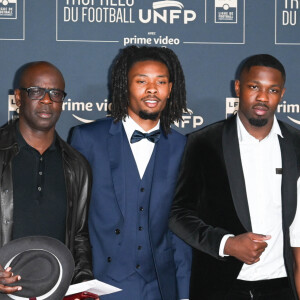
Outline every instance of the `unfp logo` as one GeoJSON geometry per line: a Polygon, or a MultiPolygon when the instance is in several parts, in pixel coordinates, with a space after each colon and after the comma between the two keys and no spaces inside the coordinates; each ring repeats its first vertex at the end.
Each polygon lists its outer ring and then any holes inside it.
{"type": "Polygon", "coordinates": [[[239,105],[239,98],[227,97],[226,100],[226,119],[237,113],[239,105]]]}
{"type": "Polygon", "coordinates": [[[17,17],[17,0],[0,0],[0,19],[16,19],[17,17]]]}
{"type": "Polygon", "coordinates": [[[215,23],[237,23],[237,0],[215,0],[215,23]]]}
{"type": "Polygon", "coordinates": [[[157,1],[152,3],[152,9],[142,10],[144,9],[139,9],[139,21],[143,23],[148,23],[153,22],[151,23],[157,24],[158,22],[162,22],[168,24],[174,24],[177,20],[177,22],[182,21],[185,25],[195,20],[197,16],[195,11],[191,10],[184,10],[184,6],[181,2],[177,1],[164,0],[162,1],[157,1]]]}

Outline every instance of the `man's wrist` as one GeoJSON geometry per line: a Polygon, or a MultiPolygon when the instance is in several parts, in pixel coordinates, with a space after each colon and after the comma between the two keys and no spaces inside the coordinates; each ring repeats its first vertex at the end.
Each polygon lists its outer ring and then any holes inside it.
{"type": "Polygon", "coordinates": [[[219,249],[219,256],[223,257],[230,256],[224,253],[225,245],[228,239],[228,238],[233,237],[235,236],[232,234],[227,234],[225,235],[224,235],[221,241],[219,249]]]}

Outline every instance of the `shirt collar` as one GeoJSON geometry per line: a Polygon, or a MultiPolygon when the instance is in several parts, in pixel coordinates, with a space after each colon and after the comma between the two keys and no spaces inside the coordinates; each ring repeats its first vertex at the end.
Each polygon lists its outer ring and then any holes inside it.
{"type": "Polygon", "coordinates": [[[132,135],[135,130],[138,130],[143,133],[149,133],[160,128],[160,119],[157,124],[157,125],[148,131],[146,131],[135,122],[130,116],[125,116],[127,117],[123,120],[122,121],[125,131],[129,141],[130,141],[132,135]]]}
{"type": "MultiPolygon", "coordinates": [[[[257,139],[252,136],[246,129],[240,119],[238,113],[237,115],[237,129],[239,142],[253,141],[257,141],[257,139]]],[[[283,139],[283,136],[279,125],[277,119],[275,115],[274,114],[274,118],[272,127],[269,133],[266,138],[270,136],[276,136],[278,135],[282,137],[283,139]]]]}
{"type": "MultiPolygon", "coordinates": [[[[17,122],[16,125],[16,137],[18,145],[20,149],[24,147],[28,147],[32,148],[26,141],[23,137],[20,131],[19,126],[19,122],[17,122]]],[[[47,150],[48,151],[55,151],[57,149],[58,145],[58,141],[56,137],[56,133],[55,133],[53,142],[47,150]]]]}

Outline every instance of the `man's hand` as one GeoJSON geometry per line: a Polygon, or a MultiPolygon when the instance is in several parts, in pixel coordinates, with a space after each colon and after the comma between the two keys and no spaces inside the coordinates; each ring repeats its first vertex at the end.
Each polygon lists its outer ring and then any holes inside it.
{"type": "Polygon", "coordinates": [[[21,286],[9,287],[5,285],[8,284],[16,282],[20,280],[22,278],[18,275],[14,276],[12,272],[10,267],[5,270],[3,269],[1,265],[0,266],[0,291],[1,293],[10,294],[21,290],[22,288],[21,286]]]}
{"type": "Polygon", "coordinates": [[[255,234],[250,232],[243,234],[233,237],[229,237],[225,244],[224,251],[225,254],[236,257],[239,260],[247,264],[253,264],[259,261],[261,255],[267,246],[266,240],[270,240],[271,236],[259,234],[255,234]]]}

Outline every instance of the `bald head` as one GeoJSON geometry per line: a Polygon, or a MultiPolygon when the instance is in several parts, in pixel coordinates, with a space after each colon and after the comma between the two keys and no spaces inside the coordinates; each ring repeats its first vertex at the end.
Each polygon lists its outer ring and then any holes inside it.
{"type": "Polygon", "coordinates": [[[31,82],[37,78],[40,74],[51,74],[52,77],[53,75],[57,77],[57,81],[59,81],[62,88],[60,88],[64,90],[65,86],[65,83],[63,75],[57,67],[50,63],[45,61],[35,61],[37,62],[33,62],[26,64],[21,72],[19,79],[19,87],[26,87],[33,86],[33,85],[29,83],[31,82]]]}

